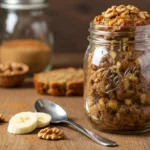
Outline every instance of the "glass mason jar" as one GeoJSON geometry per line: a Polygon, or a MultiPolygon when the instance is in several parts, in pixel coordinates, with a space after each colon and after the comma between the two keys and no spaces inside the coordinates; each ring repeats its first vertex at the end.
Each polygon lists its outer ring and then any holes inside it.
{"type": "Polygon", "coordinates": [[[48,6],[48,1],[44,0],[13,0],[15,1],[9,0],[3,0],[0,5],[3,16],[1,16],[1,33],[0,31],[1,36],[0,43],[1,43],[0,50],[0,61],[1,63],[8,62],[18,62],[27,64],[29,66],[31,74],[42,71],[46,69],[50,69],[51,68],[51,64],[53,47],[53,34],[50,28],[50,17],[47,16],[45,8],[49,7],[48,6]]]}
{"type": "Polygon", "coordinates": [[[150,25],[144,26],[138,26],[133,30],[132,26],[130,31],[126,30],[122,31],[119,31],[119,27],[108,27],[99,25],[95,25],[92,21],[90,24],[90,34],[88,38],[89,41],[89,45],[86,52],[84,62],[85,80],[84,95],[86,112],[87,112],[89,118],[93,125],[100,130],[107,132],[128,134],[145,132],[150,130],[150,25]]]}

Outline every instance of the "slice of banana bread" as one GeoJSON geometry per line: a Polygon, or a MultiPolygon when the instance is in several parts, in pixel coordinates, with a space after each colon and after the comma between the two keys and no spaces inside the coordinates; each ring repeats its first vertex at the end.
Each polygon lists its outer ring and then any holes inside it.
{"type": "Polygon", "coordinates": [[[41,94],[47,94],[55,96],[76,96],[83,95],[83,69],[67,68],[64,68],[60,69],[56,69],[51,71],[38,73],[34,75],[34,85],[37,92],[41,94]]]}

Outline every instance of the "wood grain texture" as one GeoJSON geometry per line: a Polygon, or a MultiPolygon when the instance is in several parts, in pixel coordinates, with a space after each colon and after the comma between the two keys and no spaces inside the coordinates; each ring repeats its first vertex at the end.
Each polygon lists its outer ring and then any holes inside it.
{"type": "Polygon", "coordinates": [[[64,125],[56,125],[60,128],[64,130],[66,138],[62,140],[56,141],[52,141],[42,140],[37,137],[38,129],[33,132],[29,134],[21,135],[14,135],[7,132],[8,123],[0,124],[0,150],[46,150],[50,149],[55,150],[100,150],[98,149],[104,150],[108,149],[119,150],[149,150],[150,144],[150,132],[144,134],[138,135],[122,135],[110,134],[98,131],[92,127],[91,123],[89,122],[85,113],[84,106],[84,101],[82,97],[53,97],[41,95],[37,94],[33,88],[31,81],[26,82],[21,88],[7,89],[0,89],[0,113],[4,115],[8,122],[12,115],[22,111],[34,111],[34,102],[39,98],[46,98],[51,100],[55,102],[64,108],[68,113],[69,118],[87,128],[92,131],[105,137],[113,140],[117,142],[120,146],[111,148],[101,146],[92,141],[80,133],[70,126],[64,125]]]}

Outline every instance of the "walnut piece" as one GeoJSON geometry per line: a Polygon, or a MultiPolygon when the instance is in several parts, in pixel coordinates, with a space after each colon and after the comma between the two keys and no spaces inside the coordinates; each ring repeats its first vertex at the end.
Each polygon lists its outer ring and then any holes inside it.
{"type": "Polygon", "coordinates": [[[108,18],[114,17],[118,15],[117,11],[114,9],[109,8],[105,13],[105,17],[108,18]]]}
{"type": "Polygon", "coordinates": [[[148,12],[144,11],[141,11],[139,14],[139,16],[140,18],[145,19],[149,18],[149,16],[148,12]]]}
{"type": "Polygon", "coordinates": [[[122,13],[127,11],[127,9],[125,5],[121,5],[116,8],[116,9],[118,13],[122,13]]]}
{"type": "Polygon", "coordinates": [[[18,74],[24,70],[22,69],[24,69],[22,65],[18,63],[18,64],[13,62],[11,63],[6,63],[0,64],[0,74],[7,75],[13,75],[18,74]]]}
{"type": "Polygon", "coordinates": [[[129,9],[131,13],[138,14],[140,12],[138,8],[132,5],[128,5],[127,8],[128,9],[129,9]]]}
{"type": "Polygon", "coordinates": [[[60,129],[55,127],[51,128],[47,127],[48,128],[45,128],[39,131],[38,136],[39,138],[47,140],[58,140],[64,138],[64,134],[63,130],[60,129]]]}
{"type": "Polygon", "coordinates": [[[106,26],[118,26],[122,27],[117,29],[120,30],[121,30],[129,28],[129,31],[131,27],[139,26],[144,25],[149,25],[150,23],[150,15],[149,13],[145,11],[141,11],[136,7],[132,5],[126,5],[128,6],[122,5],[118,5],[120,6],[113,6],[110,8],[109,8],[104,12],[100,15],[96,16],[94,19],[94,24],[98,24],[106,26]]]}
{"type": "Polygon", "coordinates": [[[6,121],[2,114],[0,114],[0,122],[5,122],[6,121]]]}

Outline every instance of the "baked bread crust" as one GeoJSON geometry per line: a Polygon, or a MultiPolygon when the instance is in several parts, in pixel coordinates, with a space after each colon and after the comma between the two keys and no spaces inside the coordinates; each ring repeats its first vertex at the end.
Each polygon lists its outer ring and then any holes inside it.
{"type": "Polygon", "coordinates": [[[33,79],[34,81],[34,85],[37,92],[41,94],[48,94],[54,96],[82,96],[83,94],[83,69],[77,69],[73,68],[69,67],[71,68],[56,69],[48,72],[43,72],[35,74],[33,79]]]}

